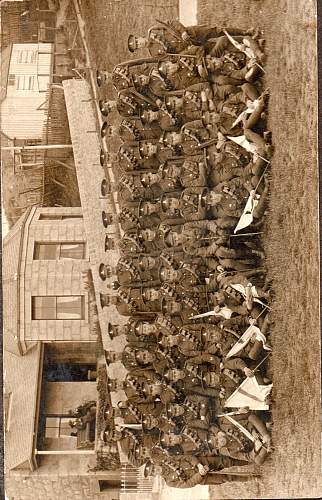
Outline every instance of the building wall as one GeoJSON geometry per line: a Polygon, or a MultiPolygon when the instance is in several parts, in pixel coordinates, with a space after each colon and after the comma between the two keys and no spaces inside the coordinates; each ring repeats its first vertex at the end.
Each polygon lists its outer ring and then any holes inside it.
{"type": "MultiPolygon", "coordinates": [[[[57,477],[57,469],[55,475],[47,475],[42,476],[33,474],[29,476],[19,477],[16,478],[12,477],[6,477],[6,493],[9,500],[62,500],[119,500],[119,491],[113,490],[106,492],[99,492],[98,481],[95,477],[91,478],[84,475],[76,475],[68,477],[57,477]]],[[[99,477],[107,479],[108,475],[99,477]]]]}
{"type": "Polygon", "coordinates": [[[20,288],[20,294],[21,324],[20,337],[26,341],[36,340],[47,341],[96,341],[96,336],[90,333],[88,293],[84,288],[81,272],[89,268],[88,251],[84,260],[68,260],[62,261],[46,260],[33,260],[34,246],[36,242],[86,242],[83,219],[57,220],[39,220],[40,214],[55,214],[60,215],[81,214],[81,208],[75,208],[40,208],[33,211],[27,224],[24,236],[20,288]],[[32,320],[32,313],[31,308],[32,296],[48,296],[50,295],[58,296],[67,295],[83,295],[85,302],[85,315],[83,320],[32,320]]]}
{"type": "Polygon", "coordinates": [[[46,93],[48,86],[51,81],[53,58],[53,44],[47,43],[35,44],[31,43],[13,44],[9,70],[9,74],[6,98],[1,105],[1,123],[2,129],[9,137],[23,139],[41,139],[46,113],[45,107],[46,93]],[[35,51],[35,59],[25,60],[24,57],[19,60],[27,62],[18,62],[22,51],[35,51]],[[25,87],[28,87],[29,77],[32,78],[32,88],[28,89],[22,90],[22,78],[25,77],[26,81],[25,87]],[[15,76],[14,84],[10,85],[13,76],[15,76]]]}

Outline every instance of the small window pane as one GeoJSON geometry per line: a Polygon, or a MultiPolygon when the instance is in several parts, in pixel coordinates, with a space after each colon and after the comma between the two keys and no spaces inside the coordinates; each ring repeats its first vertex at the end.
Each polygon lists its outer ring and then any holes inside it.
{"type": "Polygon", "coordinates": [[[47,296],[43,297],[32,297],[32,320],[47,320],[51,319],[64,320],[75,320],[84,319],[85,313],[84,296],[47,296]]]}
{"type": "Polygon", "coordinates": [[[79,219],[83,219],[83,216],[81,215],[68,215],[50,214],[40,214],[38,221],[39,220],[66,220],[66,221],[70,220],[79,219]]]}
{"type": "Polygon", "coordinates": [[[73,430],[71,427],[69,423],[70,422],[70,418],[68,418],[62,417],[60,420],[60,436],[70,436],[70,435],[73,430]]]}
{"type": "Polygon", "coordinates": [[[17,52],[17,62],[20,63],[35,63],[37,56],[37,51],[28,49],[24,49],[17,52]]]}
{"type": "Polygon", "coordinates": [[[79,296],[61,296],[57,298],[57,319],[83,319],[84,317],[83,297],[79,296]]]}
{"type": "Polygon", "coordinates": [[[46,417],[46,427],[56,428],[59,427],[59,417],[46,417]]]}
{"type": "Polygon", "coordinates": [[[17,90],[33,90],[34,86],[34,76],[20,75],[16,78],[17,85],[16,86],[17,90]]]}
{"type": "Polygon", "coordinates": [[[15,75],[9,74],[8,79],[8,86],[13,86],[15,85],[15,81],[16,81],[15,75]]]}
{"type": "Polygon", "coordinates": [[[48,438],[54,438],[59,436],[59,428],[50,428],[46,427],[45,437],[48,438]]]}
{"type": "Polygon", "coordinates": [[[85,247],[84,243],[76,243],[74,244],[61,244],[60,253],[60,259],[83,259],[84,257],[84,253],[85,247]]]}
{"type": "Polygon", "coordinates": [[[45,297],[33,297],[32,310],[32,319],[36,320],[49,319],[56,319],[56,297],[49,296],[45,297]]]}
{"type": "Polygon", "coordinates": [[[35,245],[34,256],[34,260],[56,260],[58,255],[57,248],[57,244],[44,244],[36,243],[35,245]]]}

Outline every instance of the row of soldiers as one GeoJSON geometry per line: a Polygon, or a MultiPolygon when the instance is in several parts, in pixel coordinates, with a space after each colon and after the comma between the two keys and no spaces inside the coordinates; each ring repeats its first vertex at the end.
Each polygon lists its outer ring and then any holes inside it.
{"type": "Polygon", "coordinates": [[[267,355],[270,351],[265,335],[269,334],[270,284],[267,279],[262,240],[269,187],[268,168],[271,154],[270,135],[266,128],[266,108],[268,93],[263,87],[264,42],[256,30],[245,32],[236,29],[201,26],[186,27],[176,21],[158,23],[149,30],[147,37],[129,36],[128,45],[131,52],[147,48],[151,56],[118,65],[110,76],[118,95],[115,100],[100,100],[102,116],[110,117],[114,108],[121,117],[117,127],[106,121],[101,129],[113,145],[118,138],[122,142],[114,159],[114,170],[118,180],[117,193],[120,210],[117,218],[123,233],[119,246],[122,255],[115,268],[102,264],[99,271],[103,278],[116,276],[107,294],[101,294],[101,307],[114,305],[120,314],[129,317],[125,325],[109,325],[110,338],[125,334],[127,343],[123,352],[105,352],[108,365],[121,361],[129,373],[124,381],[110,380],[110,391],[122,390],[125,397],[114,410],[113,418],[122,418],[122,424],[104,433],[104,439],[111,444],[117,441],[134,465],[146,464],[147,474],[153,470],[161,473],[169,485],[179,487],[215,483],[242,478],[225,472],[228,467],[250,463],[261,464],[271,450],[269,402],[270,384],[265,371],[267,355]]]}

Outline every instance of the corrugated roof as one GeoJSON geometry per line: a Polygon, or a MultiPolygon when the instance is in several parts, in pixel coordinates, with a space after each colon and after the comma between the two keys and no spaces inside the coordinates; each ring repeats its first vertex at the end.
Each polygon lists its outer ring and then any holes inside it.
{"type": "Polygon", "coordinates": [[[9,71],[10,62],[12,49],[12,44],[1,50],[0,54],[1,66],[0,87],[0,102],[1,102],[5,99],[7,90],[7,83],[9,71]]]}
{"type": "Polygon", "coordinates": [[[18,295],[19,285],[19,275],[21,254],[21,249],[24,227],[26,221],[31,209],[27,209],[3,240],[2,267],[3,306],[3,344],[4,350],[16,355],[20,356],[18,323],[19,321],[19,299],[18,295]]]}
{"type": "Polygon", "coordinates": [[[28,351],[26,355],[19,358],[11,353],[4,352],[4,385],[6,393],[11,393],[10,409],[9,416],[9,427],[5,434],[5,470],[7,471],[15,468],[27,461],[30,463],[33,453],[33,439],[37,401],[38,382],[42,352],[41,345],[39,342],[35,347],[28,351]]]}

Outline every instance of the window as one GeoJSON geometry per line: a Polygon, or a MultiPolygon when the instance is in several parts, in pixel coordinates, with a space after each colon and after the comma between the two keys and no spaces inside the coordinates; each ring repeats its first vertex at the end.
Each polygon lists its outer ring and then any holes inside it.
{"type": "Polygon", "coordinates": [[[85,243],[81,242],[75,243],[35,243],[34,252],[34,260],[62,260],[85,259],[85,243]]]}
{"type": "Polygon", "coordinates": [[[34,89],[35,81],[35,77],[33,76],[20,75],[16,77],[16,89],[19,90],[32,90],[34,89]]]}
{"type": "Polygon", "coordinates": [[[120,489],[121,487],[121,480],[115,479],[113,480],[99,480],[99,486],[100,492],[105,491],[107,491],[113,489],[120,489]]]}
{"type": "Polygon", "coordinates": [[[49,214],[40,214],[39,219],[40,220],[66,220],[83,219],[83,216],[81,215],[67,215],[49,214]]]}
{"type": "Polygon", "coordinates": [[[8,79],[8,86],[14,86],[15,84],[15,75],[11,74],[9,74],[8,79]]]}
{"type": "Polygon", "coordinates": [[[45,438],[52,438],[71,437],[71,433],[73,430],[69,423],[71,421],[71,417],[46,417],[45,428],[45,438]]]}
{"type": "Polygon", "coordinates": [[[19,50],[17,53],[17,62],[20,63],[35,63],[37,58],[37,52],[36,50],[24,49],[23,50],[19,50]]]}
{"type": "Polygon", "coordinates": [[[84,296],[34,296],[32,299],[32,320],[48,320],[52,319],[57,320],[79,320],[84,319],[85,311],[84,296]]]}

